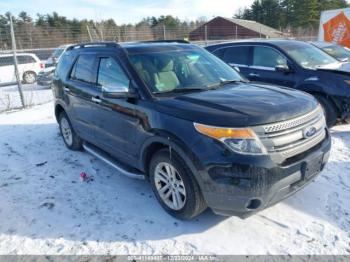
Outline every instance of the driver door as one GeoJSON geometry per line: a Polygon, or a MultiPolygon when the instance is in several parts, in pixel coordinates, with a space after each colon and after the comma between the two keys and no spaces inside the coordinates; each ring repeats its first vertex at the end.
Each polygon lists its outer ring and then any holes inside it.
{"type": "Polygon", "coordinates": [[[254,81],[273,84],[290,87],[293,87],[295,83],[295,74],[292,72],[282,72],[276,70],[276,66],[281,65],[288,65],[288,61],[286,57],[274,48],[265,46],[253,46],[253,52],[252,63],[249,69],[249,73],[246,75],[249,80],[254,81]]]}
{"type": "Polygon", "coordinates": [[[98,100],[96,100],[97,108],[96,113],[94,111],[96,136],[99,146],[120,160],[126,162],[132,160],[132,151],[135,135],[135,127],[136,123],[135,112],[135,105],[129,102],[127,98],[109,98],[103,96],[102,88],[107,89],[111,92],[115,89],[122,87],[129,88],[130,80],[115,55],[104,55],[99,57],[98,56],[99,62],[97,80],[97,84],[100,91],[100,95],[98,100]]]}

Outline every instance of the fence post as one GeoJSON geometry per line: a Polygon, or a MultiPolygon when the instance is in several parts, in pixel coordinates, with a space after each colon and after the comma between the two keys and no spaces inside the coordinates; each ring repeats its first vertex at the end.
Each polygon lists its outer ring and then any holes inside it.
{"type": "Polygon", "coordinates": [[[91,43],[93,41],[92,38],[89,27],[89,25],[86,25],[88,34],[90,41],[91,43]]]}
{"type": "Polygon", "coordinates": [[[262,30],[260,25],[260,28],[259,33],[261,39],[262,37],[262,30]]]}
{"type": "Polygon", "coordinates": [[[18,68],[18,64],[16,52],[16,43],[15,38],[14,31],[13,27],[12,14],[10,14],[10,21],[11,37],[13,54],[15,71],[16,78],[19,92],[22,105],[23,108],[25,108],[25,103],[24,98],[21,81],[19,74],[18,68]]]}
{"type": "Polygon", "coordinates": [[[205,45],[209,44],[207,42],[208,38],[207,25],[205,25],[205,45]]]}
{"type": "Polygon", "coordinates": [[[166,40],[166,28],[164,24],[163,27],[163,40],[166,40]]]}

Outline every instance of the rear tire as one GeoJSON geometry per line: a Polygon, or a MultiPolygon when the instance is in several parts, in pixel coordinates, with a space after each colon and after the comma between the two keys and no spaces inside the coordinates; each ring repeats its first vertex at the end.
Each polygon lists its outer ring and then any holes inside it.
{"type": "Polygon", "coordinates": [[[37,77],[36,73],[31,71],[28,71],[24,73],[23,76],[23,82],[26,84],[32,84],[36,82],[37,81],[37,77]]]}
{"type": "Polygon", "coordinates": [[[78,136],[73,129],[70,121],[66,113],[65,112],[61,112],[59,116],[59,122],[60,132],[62,136],[64,142],[69,149],[74,151],[81,150],[82,146],[82,141],[78,136]]]}
{"type": "Polygon", "coordinates": [[[191,219],[197,216],[204,211],[207,207],[198,185],[191,171],[183,160],[173,151],[171,151],[171,158],[169,149],[162,149],[154,154],[151,160],[149,172],[152,188],[157,199],[163,208],[171,215],[179,219],[191,219]]]}
{"type": "Polygon", "coordinates": [[[328,99],[323,96],[319,95],[315,95],[316,99],[318,100],[321,105],[323,109],[326,121],[327,127],[330,128],[334,126],[336,122],[337,118],[337,112],[334,104],[328,99]]]}

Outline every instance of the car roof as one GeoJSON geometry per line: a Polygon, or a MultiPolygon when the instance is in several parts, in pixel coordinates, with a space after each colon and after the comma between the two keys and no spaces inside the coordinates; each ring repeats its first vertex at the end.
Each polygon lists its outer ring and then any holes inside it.
{"type": "Polygon", "coordinates": [[[316,46],[321,48],[329,46],[336,45],[336,43],[321,41],[314,41],[310,42],[310,43],[316,46]]]}
{"type": "Polygon", "coordinates": [[[213,50],[219,47],[222,47],[236,45],[265,45],[276,46],[297,45],[309,45],[309,44],[305,42],[292,39],[251,39],[247,40],[240,40],[229,42],[220,43],[207,46],[206,49],[211,50],[213,50]]]}
{"type": "Polygon", "coordinates": [[[182,40],[168,40],[164,41],[160,41],[128,42],[119,43],[113,42],[102,42],[86,43],[74,45],[70,46],[66,51],[74,50],[78,50],[83,52],[86,51],[97,51],[109,49],[121,49],[125,50],[129,54],[156,52],[169,51],[173,50],[176,51],[192,49],[199,48],[198,46],[194,45],[182,40]]]}
{"type": "Polygon", "coordinates": [[[173,51],[177,51],[193,49],[198,47],[192,44],[179,42],[131,42],[129,43],[123,43],[119,45],[124,49],[130,54],[144,53],[147,52],[147,53],[152,52],[173,51]]]}

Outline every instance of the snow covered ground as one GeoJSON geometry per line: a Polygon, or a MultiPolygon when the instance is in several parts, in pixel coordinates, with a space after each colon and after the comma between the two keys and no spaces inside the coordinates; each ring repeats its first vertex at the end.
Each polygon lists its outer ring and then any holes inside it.
{"type": "Polygon", "coordinates": [[[292,197],[245,220],[216,216],[209,210],[193,221],[178,221],[165,213],[155,199],[147,182],[134,180],[118,175],[113,169],[86,153],[67,150],[59,135],[58,127],[53,116],[53,105],[49,103],[21,111],[0,114],[0,254],[350,254],[350,125],[336,127],[332,130],[333,146],[330,161],[326,169],[314,182],[292,197]],[[80,181],[79,174],[84,171],[94,179],[88,183],[80,181]]]}

